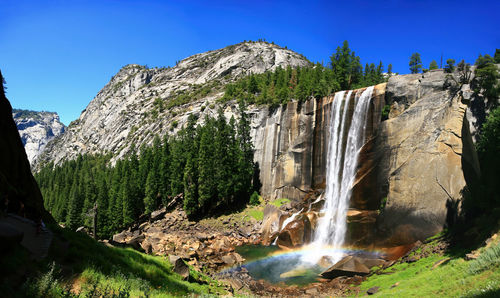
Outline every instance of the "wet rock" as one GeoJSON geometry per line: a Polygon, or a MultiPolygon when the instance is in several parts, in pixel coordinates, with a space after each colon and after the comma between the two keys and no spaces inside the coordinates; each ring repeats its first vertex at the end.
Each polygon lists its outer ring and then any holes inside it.
{"type": "Polygon", "coordinates": [[[299,246],[310,241],[312,232],[311,225],[309,218],[304,214],[300,214],[296,219],[289,223],[283,229],[280,233],[278,237],[277,244],[283,247],[291,248],[299,246]]]}
{"type": "Polygon", "coordinates": [[[260,231],[262,235],[262,245],[270,245],[274,241],[273,237],[279,232],[281,226],[282,220],[281,222],[282,213],[276,206],[272,205],[268,205],[263,209],[264,216],[262,222],[261,230],[260,231]]]}
{"type": "Polygon", "coordinates": [[[329,256],[322,256],[318,262],[318,265],[323,268],[327,268],[331,267],[334,263],[331,257],[329,256]]]}
{"type": "Polygon", "coordinates": [[[280,278],[291,278],[304,276],[310,270],[306,268],[296,268],[294,269],[280,274],[280,278]]]}
{"type": "Polygon", "coordinates": [[[370,271],[360,260],[359,258],[351,256],[347,256],[328,269],[321,273],[321,276],[332,279],[339,276],[349,276],[349,277],[357,275],[364,276],[362,275],[367,275],[370,271]]]}

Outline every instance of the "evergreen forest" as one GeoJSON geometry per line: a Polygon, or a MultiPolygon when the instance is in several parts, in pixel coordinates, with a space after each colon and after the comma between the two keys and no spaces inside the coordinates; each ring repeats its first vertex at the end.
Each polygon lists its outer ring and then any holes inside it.
{"type": "Polygon", "coordinates": [[[81,155],[75,160],[67,161],[55,167],[52,163],[45,165],[35,176],[44,197],[45,208],[50,211],[56,220],[72,229],[82,226],[92,226],[92,209],[97,203],[97,237],[107,238],[132,223],[142,215],[151,213],[161,205],[167,205],[176,195],[183,194],[183,206],[189,217],[196,218],[201,216],[214,215],[243,206],[247,203],[254,186],[258,184],[258,179],[252,183],[254,170],[253,154],[248,117],[242,102],[240,108],[241,116],[237,122],[233,117],[228,122],[220,109],[217,118],[205,118],[203,125],[196,125],[197,119],[191,115],[185,128],[181,129],[176,137],[155,137],[152,146],[141,146],[138,151],[133,149],[127,158],[118,160],[112,166],[111,155],[81,155]]]}

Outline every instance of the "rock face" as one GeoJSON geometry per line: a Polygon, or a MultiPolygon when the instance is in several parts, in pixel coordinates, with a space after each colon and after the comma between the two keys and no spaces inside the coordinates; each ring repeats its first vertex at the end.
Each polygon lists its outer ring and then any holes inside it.
{"type": "Polygon", "coordinates": [[[57,113],[49,112],[38,112],[26,110],[13,109],[12,117],[13,117],[20,135],[30,164],[33,164],[34,160],[38,157],[45,148],[46,144],[51,140],[64,132],[66,128],[64,124],[60,122],[59,117],[57,113]]]}
{"type": "MultiPolygon", "coordinates": [[[[352,188],[352,195],[347,219],[348,223],[347,244],[363,246],[373,244],[394,246],[413,243],[433,235],[441,230],[448,220],[453,219],[459,210],[462,193],[468,185],[479,177],[480,171],[466,115],[467,106],[463,96],[464,92],[456,92],[446,86],[446,75],[441,69],[422,74],[416,74],[391,77],[388,83],[375,86],[366,132],[366,141],[360,152],[356,179],[352,188]],[[381,122],[381,110],[386,103],[391,105],[389,119],[381,122]]],[[[312,186],[320,187],[325,178],[326,152],[329,119],[332,97],[306,102],[300,111],[285,117],[286,121],[280,122],[276,129],[286,131],[276,135],[282,138],[274,143],[287,145],[273,155],[261,154],[268,157],[277,156],[268,167],[265,163],[262,167],[269,176],[283,184],[282,188],[277,187],[277,183],[267,185],[277,191],[295,198],[299,196],[298,192],[280,190],[300,189],[308,192],[312,186]],[[293,127],[302,127],[295,131],[293,127]]],[[[292,243],[288,233],[279,234],[278,239],[292,243]]],[[[309,210],[311,201],[305,201],[304,214],[309,210]]],[[[293,108],[294,102],[287,105],[287,111],[293,108]]],[[[263,145],[266,151],[273,147],[263,145]]],[[[264,221],[263,227],[269,225],[264,221]]]]}
{"type": "Polygon", "coordinates": [[[468,180],[479,178],[479,165],[473,145],[465,112],[467,107],[461,100],[461,96],[443,88],[445,75],[440,69],[426,73],[391,77],[387,85],[386,96],[387,101],[392,104],[389,120],[382,122],[378,131],[374,152],[374,159],[378,164],[377,173],[380,198],[386,197],[386,204],[378,221],[379,232],[385,235],[390,235],[387,244],[404,244],[424,239],[440,231],[448,218],[457,212],[457,206],[468,180]]]}
{"type": "MultiPolygon", "coordinates": [[[[35,221],[39,221],[42,217],[47,221],[52,221],[51,216],[47,214],[43,206],[43,199],[37,184],[31,173],[30,165],[14,121],[12,117],[12,108],[4,93],[3,84],[0,84],[0,188],[0,198],[3,206],[6,201],[8,201],[8,209],[12,212],[23,212],[25,216],[35,221]]],[[[3,80],[0,72],[0,82],[3,80]]]]}
{"type": "MultiPolygon", "coordinates": [[[[195,55],[180,61],[175,67],[150,69],[137,65],[127,65],[121,69],[90,103],[77,120],[73,121],[63,135],[49,144],[46,151],[41,158],[41,162],[53,161],[57,164],[66,159],[74,159],[80,153],[95,153],[110,152],[119,159],[126,153],[133,142],[137,148],[143,143],[151,143],[154,135],[175,134],[187,121],[188,115],[193,114],[198,116],[201,122],[207,114],[215,117],[217,109],[216,99],[223,95],[224,84],[242,76],[288,66],[296,67],[311,64],[308,60],[296,53],[273,44],[262,42],[245,42],[218,50],[195,55]],[[193,92],[205,87],[211,91],[207,94],[196,97],[193,92]],[[184,102],[178,97],[182,94],[192,96],[184,102]]],[[[236,106],[226,108],[226,117],[236,114],[236,106]]]]}

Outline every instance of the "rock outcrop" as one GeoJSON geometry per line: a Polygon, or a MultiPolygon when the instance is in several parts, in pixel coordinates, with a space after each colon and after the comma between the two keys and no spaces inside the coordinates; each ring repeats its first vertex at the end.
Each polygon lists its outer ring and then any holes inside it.
{"type": "Polygon", "coordinates": [[[13,117],[20,135],[25,150],[30,164],[33,164],[34,160],[40,155],[49,141],[63,133],[67,127],[64,124],[60,122],[59,117],[57,113],[49,112],[39,112],[27,110],[13,109],[12,117],[13,117]]]}
{"type": "Polygon", "coordinates": [[[387,244],[404,244],[424,239],[440,231],[445,224],[447,218],[452,218],[459,208],[459,202],[469,180],[479,178],[479,165],[470,134],[466,113],[467,105],[463,103],[459,93],[454,93],[444,87],[445,75],[441,69],[425,73],[391,77],[387,85],[386,96],[388,102],[392,104],[389,119],[381,123],[375,144],[374,159],[378,164],[378,193],[380,198],[386,198],[386,202],[378,221],[379,233],[383,234],[387,244]]]}

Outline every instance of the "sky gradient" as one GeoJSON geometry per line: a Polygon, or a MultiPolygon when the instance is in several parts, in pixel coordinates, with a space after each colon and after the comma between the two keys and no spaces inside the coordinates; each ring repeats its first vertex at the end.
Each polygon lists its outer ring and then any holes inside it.
{"type": "Polygon", "coordinates": [[[408,73],[408,57],[414,52],[420,52],[425,67],[434,59],[439,63],[440,57],[466,60],[473,63],[479,54],[493,54],[496,48],[500,48],[500,1],[359,1],[188,1],[139,1],[119,0],[83,1],[44,1],[0,0],[0,67],[7,82],[7,96],[14,108],[57,111],[65,124],[77,119],[82,111],[97,93],[123,65],[134,63],[151,66],[174,66],[176,61],[197,53],[220,48],[246,40],[266,39],[305,55],[311,61],[328,62],[329,57],[344,40],[348,40],[351,48],[361,57],[363,65],[367,62],[393,63],[393,72],[408,73]]]}

